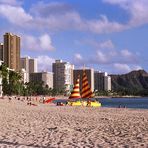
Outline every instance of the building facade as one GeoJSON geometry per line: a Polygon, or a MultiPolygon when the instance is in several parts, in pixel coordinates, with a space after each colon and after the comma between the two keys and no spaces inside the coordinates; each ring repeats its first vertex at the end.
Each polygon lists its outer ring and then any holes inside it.
{"type": "Polygon", "coordinates": [[[29,73],[37,73],[38,72],[37,65],[37,59],[29,59],[29,73]]]}
{"type": "Polygon", "coordinates": [[[54,74],[53,85],[54,83],[54,88],[59,90],[63,89],[67,90],[71,90],[70,89],[73,84],[73,75],[74,65],[73,65],[68,62],[62,62],[62,60],[56,60],[55,63],[52,64],[52,70],[54,74]]]}
{"type": "MultiPolygon", "coordinates": [[[[94,92],[94,69],[85,69],[86,74],[88,79],[88,82],[92,92],[94,92]]],[[[74,70],[74,84],[75,84],[78,78],[79,75],[80,77],[80,90],[82,90],[82,83],[83,69],[76,69],[78,70],[74,70]]]]}
{"type": "Polygon", "coordinates": [[[107,73],[104,78],[104,90],[109,91],[111,91],[111,78],[107,73]]]}
{"type": "Polygon", "coordinates": [[[29,73],[36,73],[37,71],[37,59],[30,58],[32,59],[29,58],[31,57],[23,57],[22,59],[21,57],[20,64],[21,70],[23,77],[24,75],[25,81],[26,83],[26,81],[29,82],[29,73]]]}
{"type": "Polygon", "coordinates": [[[24,83],[24,84],[29,82],[29,75],[28,71],[27,73],[25,69],[21,69],[22,82],[24,83]]]}
{"type": "Polygon", "coordinates": [[[4,58],[3,51],[3,43],[0,43],[0,60],[3,61],[3,56],[4,58]]]}
{"type": "Polygon", "coordinates": [[[29,76],[30,82],[41,82],[41,80],[44,84],[43,83],[44,86],[48,85],[49,88],[53,88],[53,73],[51,72],[41,72],[37,73],[32,73],[28,74],[31,76],[29,76]]]}
{"type": "Polygon", "coordinates": [[[94,79],[95,81],[94,82],[95,86],[95,90],[98,91],[104,91],[104,79],[105,73],[103,72],[95,71],[94,75],[94,79]]]}
{"type": "Polygon", "coordinates": [[[29,73],[29,57],[23,57],[22,59],[21,57],[20,64],[21,69],[25,69],[25,71],[29,73]]]}
{"type": "Polygon", "coordinates": [[[108,75],[106,72],[103,72],[95,71],[94,75],[94,79],[95,81],[94,82],[95,86],[95,90],[98,91],[107,91],[111,90],[111,77],[109,76],[108,75]]]}
{"type": "Polygon", "coordinates": [[[20,69],[20,37],[11,33],[5,33],[4,36],[4,43],[3,52],[4,58],[3,56],[4,64],[11,69],[16,70],[14,71],[19,71],[20,69]]]}
{"type": "MultiPolygon", "coordinates": [[[[2,76],[0,72],[0,96],[1,98],[3,94],[2,85],[2,76]]],[[[0,66],[1,66],[3,62],[0,60],[0,66]]]]}

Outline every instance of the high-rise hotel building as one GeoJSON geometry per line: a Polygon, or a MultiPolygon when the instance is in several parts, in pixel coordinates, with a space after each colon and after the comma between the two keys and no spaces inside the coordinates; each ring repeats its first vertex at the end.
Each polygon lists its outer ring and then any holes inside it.
{"type": "Polygon", "coordinates": [[[21,69],[26,69],[24,70],[28,73],[36,73],[38,71],[37,68],[37,59],[35,59],[28,57],[22,57],[20,61],[21,63],[21,69]]]}
{"type": "Polygon", "coordinates": [[[0,43],[0,60],[3,61],[3,56],[4,58],[3,51],[3,43],[0,43]]]}
{"type": "Polygon", "coordinates": [[[4,36],[3,54],[4,55],[3,60],[5,65],[11,69],[16,70],[14,71],[19,71],[20,69],[20,37],[11,33],[5,33],[4,36]]]}
{"type": "Polygon", "coordinates": [[[62,62],[62,60],[56,60],[55,63],[52,64],[52,70],[54,74],[53,77],[54,78],[53,81],[53,86],[55,89],[59,89],[59,90],[63,89],[70,90],[70,89],[73,84],[73,73],[74,65],[73,65],[68,62],[62,62]]]}
{"type": "Polygon", "coordinates": [[[30,57],[22,57],[20,61],[20,65],[22,74],[24,76],[22,76],[24,80],[24,84],[25,82],[29,82],[29,78],[30,80],[29,75],[32,73],[36,73],[37,71],[37,59],[33,59],[31,58],[30,60],[30,57]]]}
{"type": "Polygon", "coordinates": [[[109,73],[105,72],[95,71],[94,75],[95,79],[94,83],[95,85],[95,90],[100,91],[110,91],[111,89],[111,77],[107,74],[109,73]]]}
{"type": "Polygon", "coordinates": [[[29,73],[36,73],[38,71],[37,66],[37,59],[29,59],[29,73]]]}

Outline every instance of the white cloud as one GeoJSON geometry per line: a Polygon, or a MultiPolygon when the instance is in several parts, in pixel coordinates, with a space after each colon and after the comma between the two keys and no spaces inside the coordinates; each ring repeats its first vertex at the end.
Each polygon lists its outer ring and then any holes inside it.
{"type": "Polygon", "coordinates": [[[117,22],[112,21],[109,21],[107,17],[103,15],[100,15],[100,18],[96,19],[90,19],[88,20],[84,18],[82,18],[78,12],[73,10],[74,9],[69,7],[65,4],[56,2],[57,3],[47,3],[46,5],[42,3],[37,4],[37,7],[33,7],[30,12],[31,13],[25,11],[23,7],[19,6],[15,6],[4,4],[0,5],[0,14],[1,16],[6,18],[9,22],[13,24],[24,28],[25,29],[34,29],[34,30],[38,29],[46,31],[68,29],[72,29],[84,31],[87,31],[95,33],[105,33],[121,31],[121,30],[125,29],[125,26],[117,22]]]}
{"type": "Polygon", "coordinates": [[[131,71],[131,68],[126,64],[117,63],[113,64],[113,65],[115,69],[115,71],[119,71],[121,73],[126,73],[131,71]]]}
{"type": "Polygon", "coordinates": [[[142,67],[138,65],[131,65],[127,64],[115,63],[114,65],[113,63],[114,70],[112,70],[116,73],[125,73],[129,72],[133,70],[138,70],[142,69],[142,67]]]}
{"type": "Polygon", "coordinates": [[[82,54],[76,53],[75,55],[75,59],[78,60],[82,60],[83,59],[81,55],[82,54]]]}
{"type": "Polygon", "coordinates": [[[23,35],[22,40],[22,45],[23,49],[32,50],[41,50],[39,51],[48,50],[53,50],[55,49],[52,44],[51,38],[48,34],[44,34],[38,37],[27,35],[23,35]]]}
{"type": "Polygon", "coordinates": [[[133,68],[133,70],[139,70],[144,69],[142,67],[138,65],[134,65],[133,68]]]}
{"type": "Polygon", "coordinates": [[[118,5],[123,9],[129,13],[130,17],[129,21],[125,24],[120,23],[115,21],[110,21],[105,15],[99,14],[97,15],[101,17],[97,19],[86,19],[80,16],[80,14],[72,8],[72,7],[65,3],[58,2],[54,2],[46,3],[40,2],[33,6],[29,12],[26,12],[23,7],[14,5],[18,1],[14,0],[10,0],[3,1],[5,0],[0,0],[1,1],[0,8],[0,15],[5,18],[11,23],[18,26],[23,27],[26,29],[43,30],[47,32],[48,31],[68,29],[73,29],[81,31],[86,31],[99,34],[104,33],[118,32],[127,29],[147,23],[148,23],[148,1],[146,0],[102,0],[105,2],[114,5],[118,5]]]}
{"type": "MultiPolygon", "coordinates": [[[[80,42],[83,43],[84,42],[84,44],[88,44],[98,49],[114,49],[114,45],[112,41],[111,40],[107,40],[102,42],[100,42],[93,40],[88,40],[84,41],[80,42]]],[[[77,41],[78,43],[81,41],[77,41]]]]}
{"type": "Polygon", "coordinates": [[[45,49],[49,50],[47,49],[51,50],[54,50],[54,46],[53,48],[52,43],[50,36],[47,34],[45,34],[39,38],[39,41],[41,48],[47,50],[45,49]]]}
{"type": "MultiPolygon", "coordinates": [[[[86,57],[81,58],[80,54],[74,56],[77,57],[75,61],[75,64],[79,64],[78,65],[86,63],[87,64],[93,64],[108,65],[119,63],[123,65],[125,67],[125,65],[130,64],[134,65],[135,64],[139,63],[139,59],[138,61],[139,55],[136,54],[132,52],[127,49],[119,50],[117,50],[115,46],[112,42],[113,41],[109,40],[101,42],[97,42],[93,40],[94,41],[89,40],[85,41],[84,42],[85,45],[88,44],[92,46],[94,48],[95,46],[95,51],[90,55],[86,57]]],[[[125,68],[127,69],[129,68],[127,67],[125,68]]],[[[81,44],[83,42],[82,40],[81,44]]]]}
{"type": "Polygon", "coordinates": [[[114,45],[111,40],[106,40],[108,41],[103,42],[100,44],[100,48],[101,48],[105,49],[103,48],[112,49],[114,48],[114,45]]]}
{"type": "Polygon", "coordinates": [[[146,24],[148,23],[148,1],[146,0],[102,0],[105,2],[109,3],[113,5],[118,5],[129,13],[130,17],[130,19],[127,25],[127,26],[132,27],[141,25],[146,24]]]}
{"type": "Polygon", "coordinates": [[[50,57],[45,55],[42,55],[37,57],[38,67],[39,71],[52,71],[52,63],[56,62],[54,61],[56,60],[50,57]]]}
{"type": "Polygon", "coordinates": [[[96,57],[98,62],[100,63],[104,63],[108,62],[108,58],[106,57],[107,55],[103,52],[98,50],[96,54],[98,55],[96,57]]]}
{"type": "Polygon", "coordinates": [[[22,0],[16,1],[18,0],[0,0],[0,4],[4,4],[15,5],[15,6],[18,5],[22,4],[22,0]]]}
{"type": "Polygon", "coordinates": [[[121,55],[123,55],[125,57],[130,57],[134,55],[128,50],[126,48],[125,50],[121,50],[121,55]]]}
{"type": "Polygon", "coordinates": [[[106,33],[117,32],[127,29],[127,26],[121,24],[117,22],[113,21],[112,22],[108,20],[108,19],[105,15],[101,15],[101,19],[95,20],[88,20],[87,23],[86,28],[90,31],[94,33],[98,33],[98,34],[102,33],[106,33]]]}
{"type": "Polygon", "coordinates": [[[0,5],[0,15],[6,18],[10,23],[21,26],[28,27],[25,25],[28,25],[28,22],[29,24],[32,19],[33,19],[31,15],[26,13],[25,11],[22,7],[16,6],[4,5],[0,5]]]}

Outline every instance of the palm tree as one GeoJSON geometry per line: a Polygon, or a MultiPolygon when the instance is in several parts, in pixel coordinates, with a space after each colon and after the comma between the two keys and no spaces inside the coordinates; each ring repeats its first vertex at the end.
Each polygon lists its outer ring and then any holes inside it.
{"type": "Polygon", "coordinates": [[[7,67],[5,66],[7,65],[2,64],[0,67],[0,77],[2,77],[2,89],[4,94],[7,94],[8,90],[8,80],[9,72],[7,67]]]}

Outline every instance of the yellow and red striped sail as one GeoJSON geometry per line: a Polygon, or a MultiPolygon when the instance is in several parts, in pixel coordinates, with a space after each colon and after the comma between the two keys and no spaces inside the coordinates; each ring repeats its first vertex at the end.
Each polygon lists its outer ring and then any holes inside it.
{"type": "Polygon", "coordinates": [[[79,83],[80,79],[78,78],[72,92],[71,93],[70,97],[68,98],[71,99],[77,99],[81,98],[80,91],[80,87],[79,83]]]}
{"type": "Polygon", "coordinates": [[[92,92],[88,82],[88,80],[85,70],[83,70],[82,84],[82,87],[81,98],[93,98],[94,97],[94,93],[92,92]]]}

